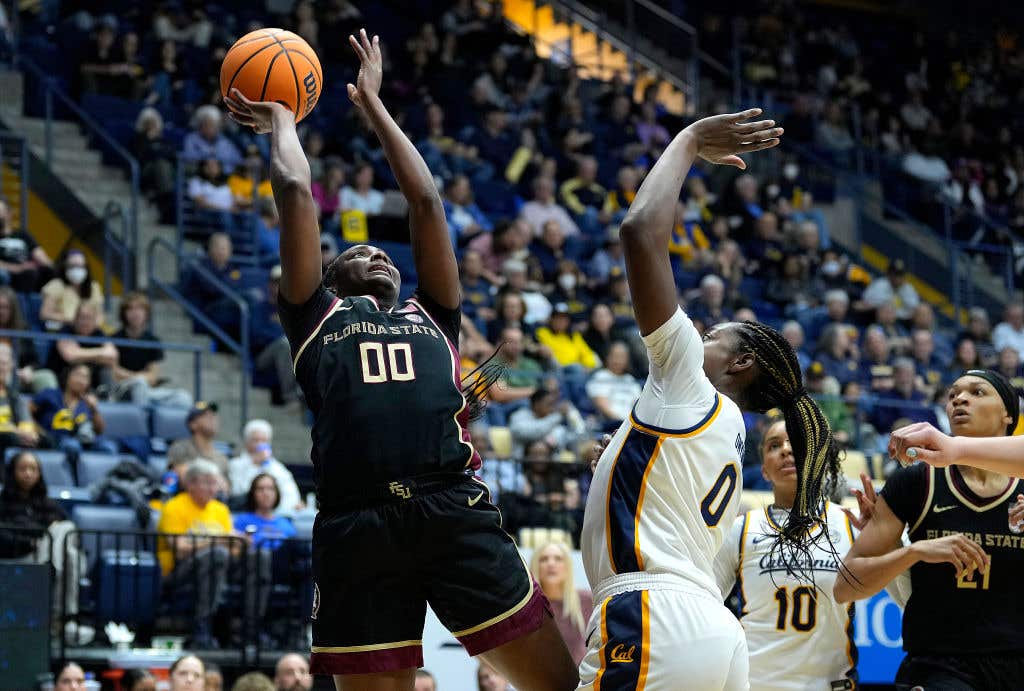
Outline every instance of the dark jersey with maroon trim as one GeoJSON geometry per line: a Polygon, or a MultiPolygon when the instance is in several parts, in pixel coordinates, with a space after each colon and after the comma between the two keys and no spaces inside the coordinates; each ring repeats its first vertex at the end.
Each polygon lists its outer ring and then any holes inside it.
{"type": "Polygon", "coordinates": [[[1019,493],[1024,492],[1024,481],[1009,478],[1006,488],[996,496],[981,498],[969,488],[957,467],[936,468],[921,463],[899,470],[887,480],[882,495],[897,517],[906,522],[913,542],[962,533],[974,540],[992,559],[986,574],[975,573],[969,578],[957,578],[953,565],[918,562],[911,569],[912,593],[906,607],[903,620],[903,647],[911,654],[1024,654],[1024,623],[1021,618],[1024,602],[1021,586],[1024,575],[1024,535],[1013,534],[1008,527],[1008,511],[1019,493]]]}
{"type": "Polygon", "coordinates": [[[460,366],[456,345],[460,329],[461,311],[446,309],[424,295],[417,295],[389,310],[380,310],[374,297],[362,296],[339,298],[321,287],[304,305],[294,306],[280,300],[281,323],[290,342],[297,380],[315,417],[312,433],[312,458],[318,494],[322,503],[352,499],[367,487],[429,473],[460,471],[478,467],[480,462],[468,440],[466,402],[460,391],[460,366]]]}

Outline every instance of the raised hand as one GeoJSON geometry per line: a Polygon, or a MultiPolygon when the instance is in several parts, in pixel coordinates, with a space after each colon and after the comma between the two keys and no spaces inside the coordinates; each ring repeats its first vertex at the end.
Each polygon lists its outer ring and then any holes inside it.
{"type": "Polygon", "coordinates": [[[773,120],[745,122],[763,113],[760,108],[753,108],[742,112],[718,115],[704,118],[693,123],[685,130],[694,138],[699,156],[710,163],[725,165],[731,165],[745,170],[746,164],[737,154],[753,152],[777,146],[784,131],[781,127],[776,127],[773,120]]]}
{"type": "Polygon", "coordinates": [[[869,477],[865,473],[861,473],[860,477],[864,491],[852,488],[851,492],[857,500],[860,515],[856,516],[848,508],[841,508],[850,520],[852,524],[858,531],[862,531],[871,519],[873,517],[877,496],[869,477]]]}
{"type": "Polygon", "coordinates": [[[349,41],[360,60],[360,67],[355,86],[349,82],[347,86],[349,98],[360,109],[364,109],[365,99],[378,96],[382,82],[382,56],[379,44],[379,37],[375,34],[370,41],[365,29],[361,29],[358,38],[350,35],[349,41]]]}
{"type": "Polygon", "coordinates": [[[958,462],[954,439],[944,434],[929,423],[921,422],[912,424],[894,431],[890,436],[888,450],[889,456],[903,464],[921,461],[937,467],[944,467],[958,462]]]}
{"type": "MultiPolygon", "coordinates": [[[[265,102],[251,101],[237,89],[233,87],[229,96],[225,97],[224,101],[229,110],[229,117],[241,125],[250,127],[258,134],[266,134],[273,131],[275,114],[291,112],[280,103],[269,101],[265,102]]],[[[294,123],[294,116],[290,116],[294,123]]]]}

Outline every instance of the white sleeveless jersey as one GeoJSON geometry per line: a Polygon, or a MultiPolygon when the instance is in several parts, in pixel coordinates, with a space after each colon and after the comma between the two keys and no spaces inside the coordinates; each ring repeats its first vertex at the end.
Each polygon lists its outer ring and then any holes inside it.
{"type": "Polygon", "coordinates": [[[742,481],[741,461],[745,436],[743,417],[734,402],[714,389],[703,370],[703,344],[690,319],[679,309],[666,323],[644,338],[651,359],[650,374],[630,417],[625,420],[600,458],[587,501],[581,543],[586,574],[593,589],[615,575],[638,572],[675,574],[720,599],[713,571],[713,561],[737,513],[742,481]]]}
{"type": "MultiPolygon", "coordinates": [[[[737,518],[715,564],[716,576],[724,596],[737,584],[741,607],[741,623],[746,634],[749,652],[749,675],[751,688],[766,691],[836,691],[855,688],[857,651],[853,637],[854,603],[836,603],[832,595],[840,560],[831,552],[822,532],[811,552],[815,585],[788,575],[784,566],[771,560],[770,549],[780,526],[766,508],[751,511],[737,518]]],[[[828,503],[826,507],[826,525],[836,553],[844,556],[852,546],[854,531],[847,517],[838,506],[828,503]]]]}

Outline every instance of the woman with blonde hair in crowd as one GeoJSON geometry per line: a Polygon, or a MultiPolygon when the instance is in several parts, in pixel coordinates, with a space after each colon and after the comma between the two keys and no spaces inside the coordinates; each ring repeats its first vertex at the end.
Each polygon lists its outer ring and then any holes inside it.
{"type": "Polygon", "coordinates": [[[535,550],[531,559],[530,571],[551,604],[551,610],[561,635],[574,661],[579,664],[586,652],[585,627],[593,609],[592,594],[587,590],[577,590],[575,585],[572,555],[568,547],[560,543],[551,542],[541,546],[535,550]]]}

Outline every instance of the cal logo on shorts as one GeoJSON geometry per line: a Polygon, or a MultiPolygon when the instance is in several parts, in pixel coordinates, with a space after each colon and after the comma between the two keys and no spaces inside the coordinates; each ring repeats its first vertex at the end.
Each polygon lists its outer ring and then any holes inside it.
{"type": "Polygon", "coordinates": [[[622,689],[641,689],[645,686],[649,665],[649,597],[647,591],[631,591],[608,598],[601,604],[601,665],[594,682],[594,690],[616,691],[622,689]]]}

